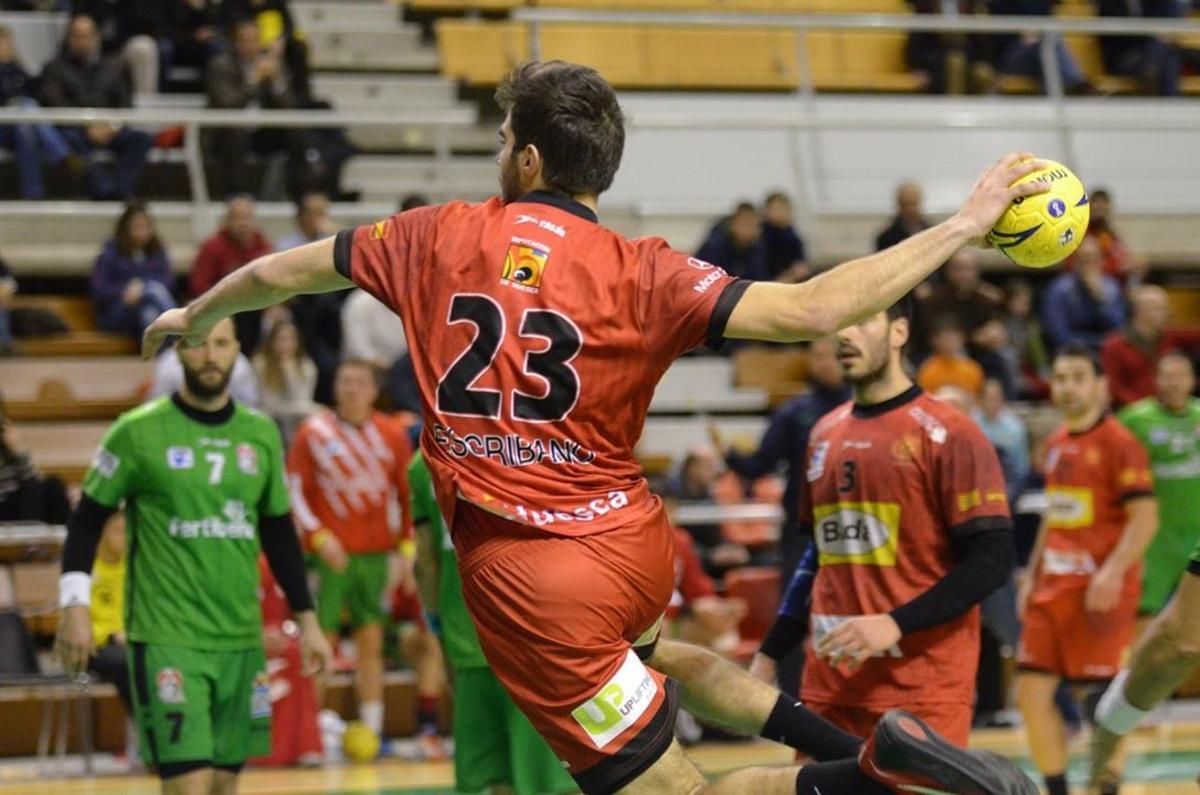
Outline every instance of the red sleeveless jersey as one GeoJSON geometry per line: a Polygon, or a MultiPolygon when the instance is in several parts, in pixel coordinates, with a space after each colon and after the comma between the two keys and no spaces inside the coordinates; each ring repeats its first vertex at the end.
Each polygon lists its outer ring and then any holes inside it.
{"type": "MultiPolygon", "coordinates": [[[[1072,433],[1062,426],[1047,439],[1046,454],[1047,535],[1035,585],[1034,599],[1043,600],[1065,591],[1087,587],[1094,573],[1118,544],[1125,530],[1127,519],[1124,503],[1131,498],[1153,495],[1153,483],[1148,455],[1136,437],[1112,415],[1106,415],[1095,426],[1081,433],[1072,433]]],[[[1130,567],[1126,575],[1125,587],[1127,594],[1135,594],[1140,588],[1141,564],[1130,567]]]]}
{"type": "Polygon", "coordinates": [[[660,507],[649,492],[634,453],[657,382],[675,358],[705,341],[720,339],[731,311],[748,284],[730,277],[720,269],[670,249],[662,239],[629,240],[597,223],[590,209],[557,194],[536,192],[508,205],[496,198],[481,204],[453,203],[411,211],[339,234],[334,248],[337,269],[399,314],[404,323],[423,406],[424,426],[421,443],[447,520],[452,523],[455,499],[462,498],[507,518],[565,536],[587,535],[635,521],[660,507]]]}
{"type": "Polygon", "coordinates": [[[950,622],[905,635],[897,645],[865,662],[857,672],[831,666],[812,652],[816,643],[841,622],[852,616],[889,612],[929,590],[957,563],[951,545],[951,531],[972,522],[988,523],[1010,517],[1003,476],[994,448],[968,416],[915,388],[878,406],[843,405],[820,420],[811,434],[806,481],[801,500],[801,521],[811,526],[819,552],[819,570],[814,582],[810,619],[812,630],[802,687],[802,698],[822,703],[885,708],[908,704],[971,703],[974,697],[980,626],[978,606],[950,622]]]}

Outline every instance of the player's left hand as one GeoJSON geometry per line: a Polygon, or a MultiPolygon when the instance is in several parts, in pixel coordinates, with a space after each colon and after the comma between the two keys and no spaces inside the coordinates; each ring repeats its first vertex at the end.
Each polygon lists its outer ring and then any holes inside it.
{"type": "Polygon", "coordinates": [[[333,651],[320,627],[314,611],[307,611],[296,616],[301,632],[299,641],[305,674],[311,676],[321,673],[332,671],[334,659],[333,651]]]}
{"type": "Polygon", "coordinates": [[[142,341],[142,357],[147,360],[153,359],[169,336],[177,336],[181,338],[185,348],[201,344],[206,340],[211,330],[211,326],[202,327],[197,324],[185,307],[166,310],[145,330],[142,341]]]}
{"type": "Polygon", "coordinates": [[[816,653],[834,667],[846,662],[851,670],[858,668],[869,658],[892,647],[900,640],[903,633],[889,614],[875,614],[848,619],[827,634],[817,646],[816,653]]]}
{"type": "Polygon", "coordinates": [[[1106,566],[1102,566],[1092,576],[1085,594],[1084,606],[1087,611],[1097,613],[1106,613],[1116,608],[1119,604],[1124,584],[1124,574],[1106,566]]]}

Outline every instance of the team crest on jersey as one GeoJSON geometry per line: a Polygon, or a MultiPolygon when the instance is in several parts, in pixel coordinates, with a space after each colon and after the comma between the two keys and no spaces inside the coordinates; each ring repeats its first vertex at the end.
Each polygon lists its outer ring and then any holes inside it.
{"type": "Polygon", "coordinates": [[[550,253],[550,249],[543,244],[519,238],[513,238],[507,253],[500,283],[528,292],[535,293],[539,290],[550,253]]]}
{"type": "Polygon", "coordinates": [[[236,452],[238,469],[244,474],[253,476],[258,474],[258,457],[256,449],[252,445],[246,444],[239,444],[236,452]]]}
{"type": "Polygon", "coordinates": [[[98,449],[91,465],[104,477],[111,480],[120,464],[120,458],[111,452],[102,447],[98,449]]]}
{"type": "Polygon", "coordinates": [[[266,672],[262,671],[255,675],[252,687],[250,706],[250,716],[251,720],[271,717],[270,679],[266,672]]]}
{"type": "Polygon", "coordinates": [[[177,668],[167,667],[159,670],[156,677],[157,692],[159,701],[166,704],[181,704],[185,702],[183,675],[177,668]]]}
{"type": "Polygon", "coordinates": [[[373,224],[370,231],[370,240],[382,240],[388,237],[391,231],[392,223],[391,219],[386,219],[373,224]]]}
{"type": "Polygon", "coordinates": [[[194,466],[194,453],[191,447],[172,446],[167,448],[166,454],[167,464],[170,469],[192,469],[194,466]]]}

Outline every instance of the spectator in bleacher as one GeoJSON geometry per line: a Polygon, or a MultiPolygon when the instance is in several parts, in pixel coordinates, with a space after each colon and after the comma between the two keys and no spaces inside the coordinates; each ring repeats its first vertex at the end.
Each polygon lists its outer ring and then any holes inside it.
{"type": "Polygon", "coordinates": [[[279,320],[273,324],[260,351],[252,358],[260,389],[261,402],[260,409],[278,423],[287,448],[300,423],[318,407],[313,400],[318,376],[316,366],[304,351],[296,325],[290,320],[279,320]]]}
{"type": "MultiPolygon", "coordinates": [[[[184,373],[182,365],[173,348],[167,347],[158,357],[155,362],[155,371],[148,399],[169,396],[182,388],[184,384],[184,373]]],[[[258,409],[261,403],[260,390],[254,367],[245,353],[238,353],[230,378],[229,389],[230,396],[237,402],[258,409]]]]}
{"type": "MultiPolygon", "coordinates": [[[[197,75],[201,74],[210,60],[221,51],[224,45],[222,35],[221,0],[169,0],[172,4],[172,27],[168,44],[163,53],[164,67],[183,67],[194,70],[197,75]]],[[[196,90],[200,90],[201,81],[197,79],[195,83],[196,90]]]]}
{"type": "Polygon", "coordinates": [[[1005,312],[1003,318],[1008,342],[1003,351],[1010,359],[1010,365],[1018,374],[1018,397],[1028,398],[1045,397],[1047,392],[1046,378],[1049,371],[1049,357],[1047,353],[1040,321],[1035,310],[1033,289],[1027,280],[1011,279],[1006,288],[1005,312]]]}
{"type": "Polygon", "coordinates": [[[283,251],[316,241],[332,235],[337,231],[329,215],[330,203],[327,195],[318,191],[308,191],[296,203],[296,230],[278,240],[275,246],[275,251],[283,251]]]}
{"type": "MultiPolygon", "coordinates": [[[[265,49],[261,44],[258,24],[252,19],[243,19],[233,25],[230,32],[231,48],[213,57],[206,69],[205,90],[209,107],[224,109],[290,109],[298,107],[299,102],[292,76],[283,59],[283,43],[280,39],[265,49]]],[[[225,128],[211,131],[209,139],[226,192],[244,192],[249,189],[247,156],[251,152],[260,155],[283,153],[288,156],[288,187],[295,195],[307,172],[306,153],[311,145],[311,134],[303,128],[225,128]]]]}
{"type": "Polygon", "coordinates": [[[421,207],[428,206],[430,202],[428,198],[424,194],[416,193],[406,195],[402,198],[399,204],[399,211],[404,212],[421,207]]]}
{"type": "Polygon", "coordinates": [[[982,367],[966,354],[966,337],[958,320],[952,316],[943,316],[935,321],[929,343],[932,352],[918,371],[917,382],[924,391],[935,393],[944,386],[953,386],[962,389],[974,398],[979,396],[984,378],[982,367]]]}
{"type": "Polygon", "coordinates": [[[65,486],[59,478],[43,475],[33,461],[24,440],[7,416],[2,397],[0,395],[0,522],[27,521],[61,524],[66,521],[69,507],[65,486]]]}
{"type": "Polygon", "coordinates": [[[394,362],[406,353],[408,349],[403,326],[399,316],[363,289],[354,289],[347,297],[342,307],[342,336],[344,356],[369,361],[381,372],[388,370],[394,362]]]}
{"type": "Polygon", "coordinates": [[[90,280],[90,287],[100,328],[107,331],[126,334],[140,340],[144,330],[160,314],[176,305],[173,296],[175,278],[164,246],[158,236],[154,221],[144,204],[137,202],[127,205],[117,221],[113,238],[104,243],[95,261],[90,280]]]}
{"type": "MultiPolygon", "coordinates": [[[[42,169],[43,156],[52,163],[65,162],[71,153],[70,147],[57,128],[50,124],[0,125],[0,146],[12,151],[17,162],[22,198],[33,200],[44,198],[45,193],[42,169]]],[[[34,83],[32,76],[27,72],[17,58],[11,32],[8,28],[0,26],[0,106],[38,107],[38,103],[33,95],[34,83]]]]}
{"type": "Polygon", "coordinates": [[[705,572],[689,533],[674,527],[674,564],[675,574],[674,589],[666,611],[667,618],[675,624],[675,636],[687,642],[703,646],[726,656],[736,649],[739,638],[737,626],[748,610],[743,599],[725,599],[718,595],[715,581],[705,572]]]}
{"type": "Polygon", "coordinates": [[[1067,345],[1078,344],[1098,351],[1107,334],[1122,328],[1125,322],[1125,307],[1119,282],[1104,273],[1102,255],[1099,243],[1094,237],[1085,236],[1074,255],[1075,268],[1056,277],[1042,296],[1042,318],[1048,346],[1052,352],[1067,345]]]}
{"type": "MultiPolygon", "coordinates": [[[[923,89],[936,94],[984,93],[990,89],[994,81],[994,68],[991,63],[989,37],[985,35],[938,31],[911,31],[907,38],[905,53],[909,69],[920,77],[923,89]]],[[[915,12],[921,14],[943,14],[947,0],[909,0],[915,12]]],[[[966,15],[983,12],[985,3],[981,0],[956,0],[955,6],[958,14],[966,15]]]]}
{"type": "MultiPolygon", "coordinates": [[[[254,200],[247,195],[236,195],[228,201],[225,217],[221,228],[201,245],[189,276],[189,289],[193,296],[200,296],[225,276],[253,260],[272,251],[272,246],[259,227],[254,200]]],[[[261,311],[235,315],[238,339],[244,354],[251,356],[256,349],[261,332],[261,311]]]]}
{"type": "Polygon", "coordinates": [[[923,216],[922,203],[922,193],[920,187],[914,183],[906,182],[899,185],[895,194],[896,214],[889,226],[878,234],[875,241],[876,251],[888,248],[929,227],[931,223],[923,216]]]}
{"type": "Polygon", "coordinates": [[[135,94],[153,94],[158,92],[160,68],[159,41],[167,38],[171,28],[171,4],[165,0],[72,0],[72,13],[89,15],[95,22],[100,36],[103,52],[120,58],[130,71],[135,94]]]}
{"type": "Polygon", "coordinates": [[[968,339],[968,353],[982,368],[985,378],[995,380],[1000,383],[1006,399],[1016,399],[1019,395],[1021,379],[1016,351],[1011,346],[1004,320],[998,315],[975,329],[968,339]]]}
{"type": "MultiPolygon", "coordinates": [[[[1103,261],[1104,272],[1128,288],[1136,286],[1144,280],[1148,267],[1147,261],[1129,250],[1115,229],[1112,220],[1112,203],[1110,193],[1103,188],[1094,190],[1090,195],[1090,215],[1087,236],[1095,238],[1100,245],[1103,261]]],[[[1073,256],[1064,264],[1067,269],[1073,268],[1074,260],[1073,256]]]]}
{"type": "Polygon", "coordinates": [[[18,284],[7,264],[0,257],[0,357],[12,355],[15,351],[15,345],[12,324],[11,302],[17,291],[18,284]]]}
{"type": "Polygon", "coordinates": [[[970,336],[980,327],[992,319],[1000,316],[1003,299],[1003,292],[982,279],[977,249],[965,248],[955,253],[942,269],[940,283],[928,289],[926,294],[918,303],[916,316],[917,336],[920,349],[927,350],[933,329],[930,324],[946,316],[954,318],[963,332],[970,336]]]}
{"type": "MultiPolygon", "coordinates": [[[[1099,36],[1101,55],[1107,73],[1137,78],[1143,93],[1170,96],[1179,95],[1181,63],[1180,54],[1174,43],[1158,36],[1116,36],[1099,36]]],[[[1169,18],[1181,16],[1184,10],[1179,0],[1097,0],[1098,14],[1103,17],[1126,17],[1169,18]]]]}
{"type": "MultiPolygon", "coordinates": [[[[1034,31],[1017,34],[1000,34],[993,37],[993,46],[997,55],[996,67],[999,73],[1035,78],[1045,84],[1046,77],[1043,73],[1041,56],[1042,36],[1034,31]]],[[[1080,95],[1096,94],[1096,89],[1087,78],[1076,60],[1061,37],[1056,37],[1053,44],[1055,58],[1064,91],[1069,94],[1080,95]]],[[[1056,0],[988,0],[988,12],[997,16],[1051,16],[1056,0]]]]}
{"type": "Polygon", "coordinates": [[[804,241],[795,228],[792,202],[786,194],[781,192],[772,192],[765,197],[761,232],[766,248],[767,271],[770,277],[779,281],[793,283],[804,281],[813,272],[806,262],[806,255],[804,241]]]}
{"type": "Polygon", "coordinates": [[[1156,364],[1163,355],[1173,350],[1194,352],[1200,345],[1200,330],[1170,330],[1170,308],[1166,291],[1160,286],[1144,285],[1135,289],[1131,295],[1131,315],[1126,329],[1111,333],[1104,341],[1100,349],[1102,361],[1109,381],[1113,407],[1117,409],[1155,394],[1156,364]]]}
{"type": "Polygon", "coordinates": [[[997,448],[1009,493],[1010,501],[1015,502],[1016,496],[1029,475],[1030,465],[1028,432],[1023,421],[1006,403],[1003,386],[995,379],[987,379],[984,384],[981,395],[972,417],[992,444],[997,448]]]}
{"type": "Polygon", "coordinates": [[[258,25],[261,45],[268,48],[277,42],[281,42],[283,59],[291,76],[298,99],[304,101],[311,96],[310,74],[308,48],[303,33],[296,26],[287,0],[224,0],[222,10],[225,19],[232,22],[251,18],[258,25]]]}
{"type": "MultiPolygon", "coordinates": [[[[715,488],[718,475],[718,460],[711,448],[700,446],[688,451],[670,487],[670,493],[681,505],[690,503],[715,504],[715,488]]],[[[751,558],[750,551],[744,546],[726,541],[722,533],[720,522],[689,524],[685,528],[691,537],[709,575],[718,579],[729,569],[749,563],[751,558]]]]}
{"type": "MultiPolygon", "coordinates": [[[[128,70],[118,58],[101,54],[99,37],[94,20],[87,15],[76,15],[71,19],[63,48],[59,55],[45,66],[40,78],[40,101],[46,107],[128,108],[132,106],[132,87],[128,70]]],[[[64,127],[60,130],[74,153],[87,157],[98,148],[112,151],[116,162],[115,172],[111,175],[97,163],[90,161],[87,170],[88,193],[94,199],[129,199],[134,196],[137,183],[153,141],[150,135],[125,125],[97,121],[84,127],[64,127]]]]}
{"type": "Polygon", "coordinates": [[[763,236],[761,219],[756,208],[747,201],[737,205],[731,215],[722,219],[711,228],[704,242],[696,253],[697,258],[722,268],[731,275],[752,280],[765,280],[770,278],[767,248],[763,236]]]}

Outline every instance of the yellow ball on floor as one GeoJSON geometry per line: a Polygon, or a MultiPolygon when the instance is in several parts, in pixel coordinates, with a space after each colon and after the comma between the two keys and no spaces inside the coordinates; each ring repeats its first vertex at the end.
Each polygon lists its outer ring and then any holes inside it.
{"type": "Polygon", "coordinates": [[[361,721],[357,721],[349,724],[346,729],[343,739],[343,748],[346,758],[355,762],[366,762],[374,760],[378,755],[380,748],[380,738],[371,728],[361,721]]]}
{"type": "Polygon", "coordinates": [[[1077,248],[1087,230],[1090,214],[1088,194],[1080,179],[1067,167],[1054,161],[1045,160],[1045,167],[1022,178],[1017,184],[1033,181],[1049,182],[1049,191],[1015,200],[986,237],[988,242],[1017,265],[1032,268],[1047,268],[1063,260],[1077,248]]]}

